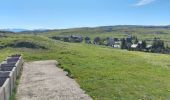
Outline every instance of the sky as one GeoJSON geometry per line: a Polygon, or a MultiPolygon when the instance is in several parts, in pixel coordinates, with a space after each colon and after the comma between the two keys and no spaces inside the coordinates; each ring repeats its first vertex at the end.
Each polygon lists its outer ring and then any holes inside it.
{"type": "Polygon", "coordinates": [[[105,26],[112,25],[170,25],[170,0],[0,0],[0,29],[14,28],[35,29],[57,29],[64,28],[85,27],[105,26]]]}

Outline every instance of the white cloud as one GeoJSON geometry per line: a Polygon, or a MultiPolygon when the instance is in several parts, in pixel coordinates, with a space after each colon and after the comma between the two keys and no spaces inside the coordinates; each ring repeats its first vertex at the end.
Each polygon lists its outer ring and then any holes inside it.
{"type": "Polygon", "coordinates": [[[139,2],[134,5],[137,6],[143,6],[151,3],[155,1],[156,0],[140,0],[139,2]]]}

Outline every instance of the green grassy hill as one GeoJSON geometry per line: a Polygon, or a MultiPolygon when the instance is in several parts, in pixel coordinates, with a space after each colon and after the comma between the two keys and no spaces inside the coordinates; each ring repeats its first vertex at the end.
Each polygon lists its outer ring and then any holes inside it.
{"type": "Polygon", "coordinates": [[[24,54],[24,59],[27,61],[44,60],[53,59],[59,61],[62,68],[70,71],[74,78],[86,92],[88,94],[95,100],[139,100],[137,99],[144,100],[168,100],[170,97],[170,65],[170,55],[156,54],[147,53],[139,52],[132,52],[124,50],[115,49],[103,46],[99,46],[89,45],[81,43],[82,44],[70,43],[66,43],[49,39],[48,36],[55,33],[46,34],[40,35],[10,35],[7,37],[1,37],[0,41],[0,45],[5,47],[0,50],[0,60],[2,60],[8,55],[16,53],[20,53],[24,54]],[[39,48],[34,48],[34,46],[30,48],[22,46],[17,47],[13,46],[9,46],[9,44],[15,44],[18,39],[21,43],[27,41],[32,44],[38,46],[43,46],[47,49],[39,48]]]}
{"type": "Polygon", "coordinates": [[[80,28],[68,29],[58,30],[54,30],[42,32],[42,34],[48,36],[65,35],[75,35],[88,36],[93,38],[97,36],[104,37],[115,37],[119,38],[126,37],[128,33],[136,36],[138,36],[139,39],[145,39],[149,40],[154,38],[155,37],[159,37],[166,41],[169,41],[170,37],[170,27],[166,26],[162,27],[154,26],[156,27],[148,26],[102,26],[104,27],[87,28],[80,28]]]}
{"type": "MultiPolygon", "coordinates": [[[[92,39],[99,36],[99,37],[104,38],[110,37],[117,38],[126,38],[128,34],[130,34],[134,36],[136,36],[141,40],[145,40],[149,43],[155,38],[153,37],[158,37],[163,40],[165,41],[166,45],[169,45],[170,47],[170,26],[141,26],[131,25],[133,26],[127,25],[123,25],[125,26],[105,26],[101,27],[87,28],[89,27],[81,28],[65,29],[55,30],[51,30],[39,31],[23,32],[23,34],[34,34],[43,35],[48,37],[57,36],[62,36],[77,35],[85,37],[87,36],[91,38],[92,39]]],[[[21,32],[20,34],[22,34],[21,32]]]]}

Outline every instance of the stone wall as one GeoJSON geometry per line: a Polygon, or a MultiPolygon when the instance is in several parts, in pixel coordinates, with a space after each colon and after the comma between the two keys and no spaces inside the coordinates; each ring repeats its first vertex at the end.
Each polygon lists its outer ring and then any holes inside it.
{"type": "Polygon", "coordinates": [[[0,64],[0,100],[9,100],[9,99],[12,94],[14,87],[15,89],[16,83],[15,85],[17,77],[19,77],[21,69],[22,69],[22,66],[24,62],[22,56],[20,55],[12,55],[8,57],[0,64]]]}

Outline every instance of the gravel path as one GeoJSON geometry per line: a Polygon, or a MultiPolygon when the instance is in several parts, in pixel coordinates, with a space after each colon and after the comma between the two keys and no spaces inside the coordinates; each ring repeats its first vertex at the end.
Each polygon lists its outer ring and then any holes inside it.
{"type": "Polygon", "coordinates": [[[72,79],[66,76],[65,72],[63,72],[63,70],[55,66],[57,62],[52,60],[47,60],[49,61],[40,61],[25,63],[23,67],[23,72],[20,83],[18,87],[17,96],[17,100],[92,100],[89,96],[85,94],[83,90],[81,90],[78,84],[72,79]]]}

